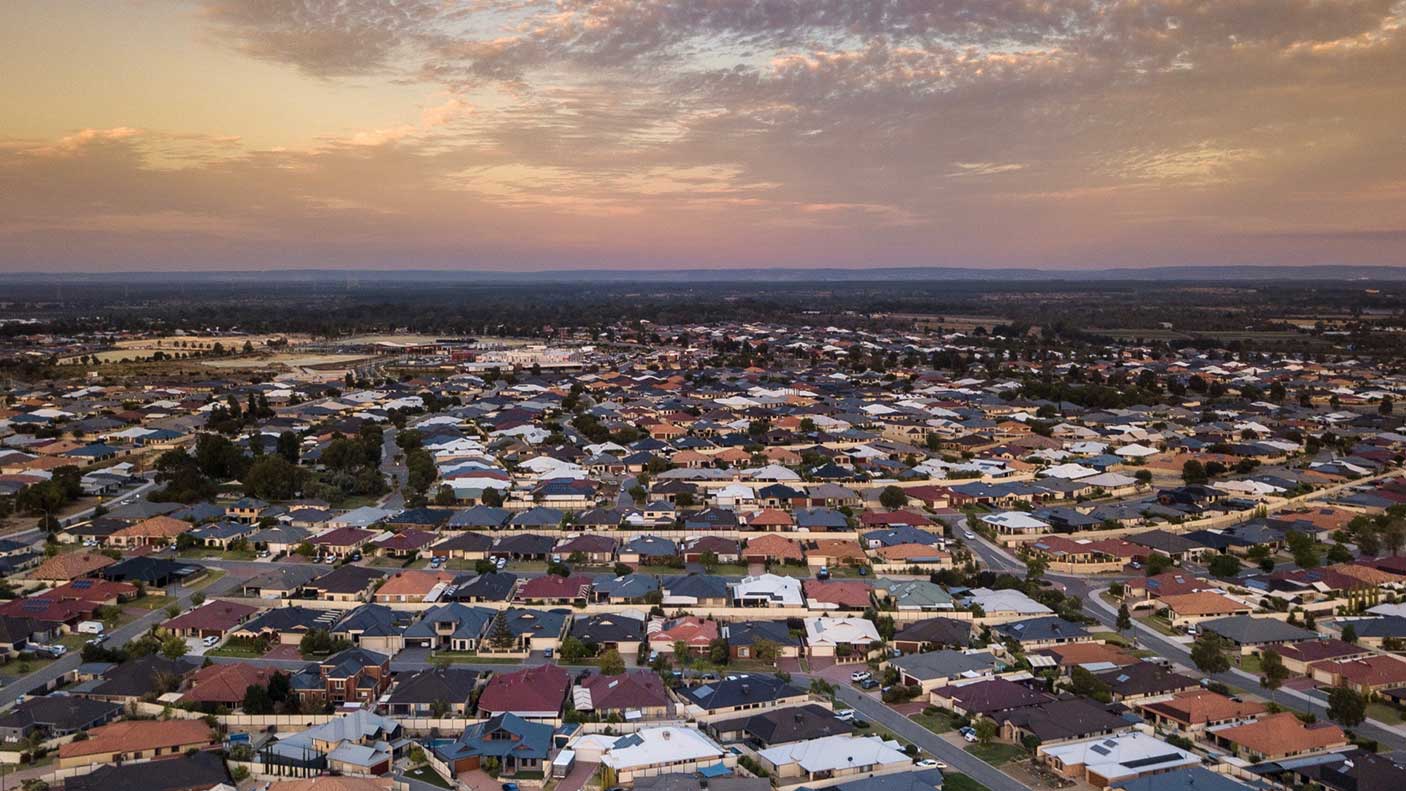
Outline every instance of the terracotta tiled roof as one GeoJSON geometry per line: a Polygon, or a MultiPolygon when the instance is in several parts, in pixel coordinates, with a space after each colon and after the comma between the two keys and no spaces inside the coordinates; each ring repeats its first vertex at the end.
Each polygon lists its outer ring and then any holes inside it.
{"type": "Polygon", "coordinates": [[[150,518],[114,532],[112,536],[123,537],[140,537],[172,539],[193,528],[191,523],[164,515],[150,518]]]}
{"type": "Polygon", "coordinates": [[[397,595],[426,595],[436,584],[452,582],[455,577],[453,573],[419,570],[408,570],[398,572],[390,577],[386,581],[376,592],[376,596],[397,595]]]}
{"type": "Polygon", "coordinates": [[[85,576],[115,563],[115,559],[96,553],[81,552],[77,553],[60,554],[46,560],[31,573],[31,578],[46,580],[70,580],[85,576]]]}
{"type": "Polygon", "coordinates": [[[210,743],[212,737],[210,729],[202,720],[182,719],[165,720],[138,720],[118,722],[88,730],[89,739],[61,745],[59,749],[60,758],[64,758],[152,750],[159,747],[165,749],[210,743]]]}
{"type": "Polygon", "coordinates": [[[1183,723],[1196,724],[1223,722],[1239,718],[1250,717],[1264,713],[1268,709],[1265,705],[1251,701],[1239,702],[1218,693],[1207,690],[1196,690],[1175,695],[1171,699],[1148,705],[1143,708],[1156,711],[1183,723]]]}
{"type": "Polygon", "coordinates": [[[1257,722],[1216,731],[1217,737],[1242,746],[1262,755],[1275,756],[1311,751],[1346,744],[1346,738],[1342,730],[1335,725],[1321,724],[1317,727],[1309,728],[1292,712],[1284,712],[1261,718],[1257,722]]]}
{"type": "Polygon", "coordinates": [[[1209,591],[1199,591],[1171,596],[1163,596],[1159,600],[1180,615],[1187,616],[1216,615],[1228,615],[1253,609],[1245,604],[1231,599],[1221,594],[1209,591]]]}
{"type": "Polygon", "coordinates": [[[266,686],[270,678],[277,672],[276,668],[245,663],[213,664],[199,670],[190,677],[188,690],[182,696],[182,701],[241,704],[249,686],[266,686]]]}

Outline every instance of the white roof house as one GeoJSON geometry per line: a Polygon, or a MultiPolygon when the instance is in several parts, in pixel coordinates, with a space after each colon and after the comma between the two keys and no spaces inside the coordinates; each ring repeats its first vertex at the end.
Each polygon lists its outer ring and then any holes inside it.
{"type": "Polygon", "coordinates": [[[1157,773],[1187,766],[1199,765],[1201,760],[1197,755],[1146,734],[1136,732],[1127,734],[1041,747],[1039,751],[1046,756],[1059,768],[1083,767],[1085,776],[1095,787],[1106,787],[1117,781],[1135,778],[1145,774],[1157,773]]]}
{"type": "Polygon", "coordinates": [[[865,645],[879,641],[880,637],[874,624],[869,620],[858,617],[813,617],[804,620],[808,644],[812,646],[865,645]]]}
{"type": "Polygon", "coordinates": [[[1048,532],[1051,528],[1049,524],[1021,511],[1007,511],[998,513],[985,515],[980,517],[981,521],[995,528],[998,532],[1007,534],[1048,532]]]}
{"type": "Polygon", "coordinates": [[[1071,480],[1076,480],[1097,475],[1099,470],[1075,463],[1059,464],[1043,470],[1039,474],[1043,477],[1047,477],[1071,480]]]}
{"type": "Polygon", "coordinates": [[[774,767],[778,777],[859,774],[911,767],[912,761],[901,749],[897,742],[885,740],[878,736],[858,737],[842,734],[803,741],[770,748],[758,752],[759,757],[774,767]]]}
{"type": "Polygon", "coordinates": [[[1115,455],[1127,457],[1143,458],[1155,455],[1159,452],[1155,448],[1151,448],[1144,445],[1134,443],[1122,447],[1114,451],[1115,455]]]}
{"type": "Polygon", "coordinates": [[[1024,616],[1047,615],[1054,613],[1050,608],[1034,600],[1019,590],[1009,589],[994,590],[985,588],[976,588],[969,592],[971,602],[981,607],[986,614],[991,617],[998,615],[1017,615],[1024,616]]]}
{"type": "Polygon", "coordinates": [[[634,733],[612,738],[600,753],[600,762],[614,769],[620,781],[625,782],[635,777],[675,772],[692,772],[701,767],[722,762],[728,754],[721,746],[697,729],[672,726],[644,728],[634,733]]]}
{"type": "Polygon", "coordinates": [[[757,576],[748,576],[731,585],[733,592],[733,600],[739,606],[758,605],[782,607],[798,607],[803,606],[802,588],[800,580],[791,577],[765,573],[757,576]]]}

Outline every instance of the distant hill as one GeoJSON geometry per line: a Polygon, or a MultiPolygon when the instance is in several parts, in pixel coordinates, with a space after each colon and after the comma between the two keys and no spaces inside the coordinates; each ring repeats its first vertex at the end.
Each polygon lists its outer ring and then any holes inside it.
{"type": "Polygon", "coordinates": [[[1,276],[10,283],[65,283],[80,278],[86,283],[126,283],[130,284],[186,282],[195,283],[237,282],[341,284],[353,280],[363,285],[382,281],[432,283],[551,283],[574,282],[619,283],[660,283],[752,282],[765,283],[937,281],[1053,281],[1076,282],[1119,281],[1207,282],[1324,281],[1406,281],[1406,267],[1329,265],[1315,266],[1193,266],[1067,270],[1024,268],[991,268],[951,267],[678,269],[628,270],[621,269],[518,272],[478,270],[344,270],[322,269],[248,270],[172,272],[12,273],[1,276]]]}

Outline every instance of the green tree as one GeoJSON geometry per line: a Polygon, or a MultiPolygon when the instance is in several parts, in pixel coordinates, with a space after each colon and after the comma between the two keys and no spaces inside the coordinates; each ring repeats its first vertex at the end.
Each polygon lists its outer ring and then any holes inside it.
{"type": "Polygon", "coordinates": [[[1241,564],[1239,559],[1232,555],[1226,554],[1222,554],[1214,557],[1207,566],[1212,575],[1224,579],[1232,578],[1241,571],[1241,564]]]}
{"type": "Polygon", "coordinates": [[[165,657],[172,660],[176,660],[185,656],[187,652],[187,645],[184,638],[177,635],[170,635],[163,640],[160,645],[160,653],[165,657]]]}
{"type": "Polygon", "coordinates": [[[1290,675],[1289,671],[1282,661],[1282,656],[1272,649],[1266,649],[1261,655],[1261,686],[1270,690],[1272,695],[1290,675]]]}
{"type": "Polygon", "coordinates": [[[1118,612],[1116,626],[1119,632],[1123,632],[1132,629],[1132,620],[1127,602],[1123,602],[1118,612]]]}
{"type": "Polygon", "coordinates": [[[880,494],[879,501],[882,506],[890,510],[898,510],[908,505],[908,497],[901,487],[891,485],[885,487],[880,494]]]}
{"type": "Polygon", "coordinates": [[[569,636],[562,640],[559,648],[558,653],[562,660],[566,662],[575,662],[584,657],[589,653],[584,643],[576,637],[569,636]]]}
{"type": "Polygon", "coordinates": [[[602,675],[622,675],[625,671],[625,666],[624,661],[619,652],[615,649],[611,648],[602,653],[599,659],[599,665],[602,675]]]}
{"type": "Polygon", "coordinates": [[[300,456],[300,442],[298,436],[293,432],[289,431],[285,431],[278,436],[277,445],[277,454],[292,464],[297,464],[300,456]]]}
{"type": "Polygon", "coordinates": [[[1354,644],[1358,641],[1358,636],[1355,627],[1352,623],[1348,623],[1341,629],[1341,638],[1343,642],[1354,644]]]}
{"type": "Polygon", "coordinates": [[[1228,671],[1230,667],[1229,661],[1225,654],[1225,646],[1223,640],[1217,635],[1207,632],[1202,632],[1194,642],[1191,652],[1191,657],[1196,667],[1204,673],[1212,675],[1228,671]]]}
{"type": "Polygon", "coordinates": [[[298,492],[303,471],[281,456],[271,455],[259,457],[250,467],[243,480],[245,492],[250,495],[272,501],[292,499],[298,492]]]}
{"type": "Polygon", "coordinates": [[[1352,727],[1364,722],[1366,715],[1366,701],[1362,695],[1349,688],[1340,686],[1332,689],[1329,694],[1329,700],[1327,714],[1330,719],[1346,727],[1352,727]]]}
{"type": "Polygon", "coordinates": [[[242,705],[243,713],[258,715],[273,713],[273,702],[265,686],[255,684],[251,684],[246,689],[242,705]]]}
{"type": "Polygon", "coordinates": [[[1205,483],[1208,479],[1208,475],[1205,468],[1200,461],[1193,459],[1185,462],[1182,469],[1182,477],[1185,483],[1190,484],[1198,484],[1205,483]]]}
{"type": "Polygon", "coordinates": [[[996,723],[992,719],[985,717],[980,717],[973,725],[978,742],[983,745],[989,744],[994,738],[998,729],[996,723]]]}

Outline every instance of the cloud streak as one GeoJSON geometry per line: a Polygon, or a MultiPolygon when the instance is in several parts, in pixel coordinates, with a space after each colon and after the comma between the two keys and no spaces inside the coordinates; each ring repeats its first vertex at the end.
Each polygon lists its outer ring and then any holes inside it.
{"type": "Polygon", "coordinates": [[[1254,0],[1236,4],[1189,0],[602,0],[482,0],[466,5],[426,0],[211,0],[202,6],[194,38],[326,86],[326,101],[349,102],[347,90],[370,84],[425,98],[416,114],[328,132],[310,144],[258,149],[242,143],[241,130],[205,136],[143,122],[96,130],[77,106],[72,133],[0,144],[0,244],[4,264],[14,269],[41,262],[119,266],[172,255],[171,236],[181,237],[186,265],[376,265],[489,266],[989,264],[1068,266],[1341,261],[1397,264],[1406,248],[1396,229],[1406,162],[1400,130],[1406,125],[1406,9],[1396,0],[1254,0]]]}

